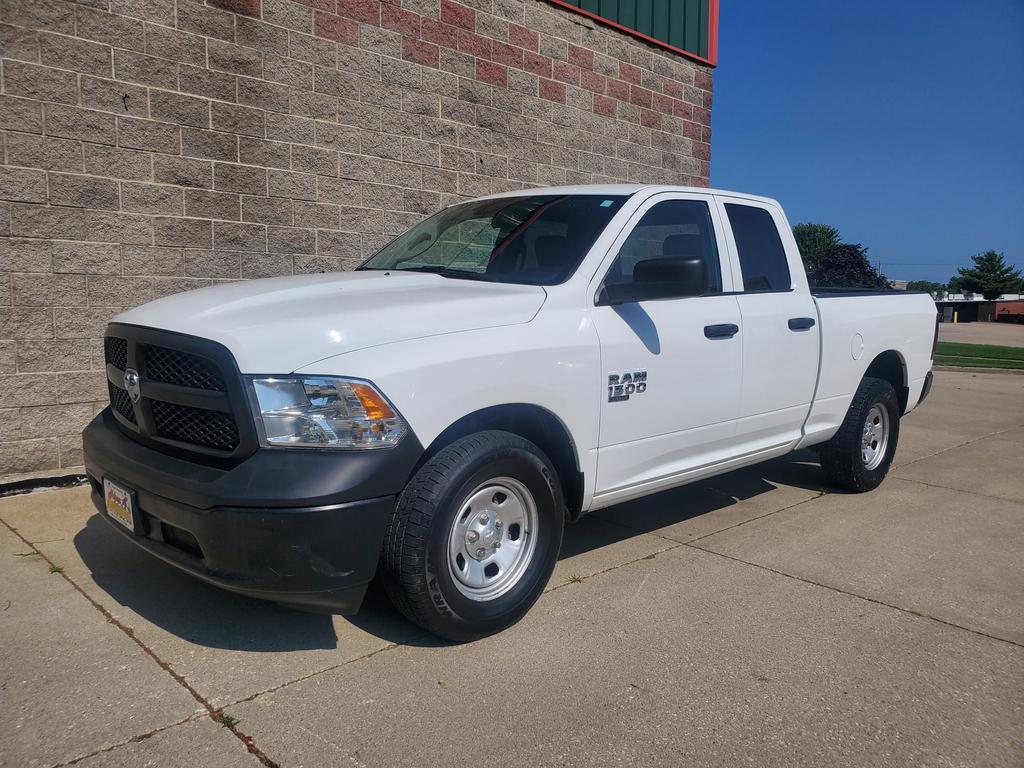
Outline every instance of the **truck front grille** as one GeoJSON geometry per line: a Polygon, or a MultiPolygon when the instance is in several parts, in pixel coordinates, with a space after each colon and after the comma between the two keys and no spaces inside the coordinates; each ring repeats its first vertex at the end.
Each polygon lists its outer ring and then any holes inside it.
{"type": "Polygon", "coordinates": [[[115,411],[132,424],[136,424],[136,419],[133,407],[128,393],[123,389],[114,385],[112,382],[108,381],[108,386],[111,405],[115,411]]]}
{"type": "Polygon", "coordinates": [[[232,417],[228,414],[188,407],[166,402],[153,400],[151,404],[152,412],[157,431],[160,436],[170,439],[224,451],[230,451],[237,447],[239,440],[238,430],[232,417]]]}
{"type": "Polygon", "coordinates": [[[147,346],[146,353],[146,367],[148,377],[153,380],[190,388],[224,392],[225,388],[222,376],[213,363],[201,357],[165,347],[147,346]]]}
{"type": "Polygon", "coordinates": [[[109,336],[104,339],[105,358],[107,364],[110,364],[123,371],[127,366],[127,340],[122,338],[109,336]]]}
{"type": "Polygon", "coordinates": [[[171,453],[191,453],[214,460],[238,460],[255,448],[256,441],[240,376],[229,351],[215,342],[153,329],[112,324],[104,341],[104,348],[111,408],[123,430],[140,442],[171,453]],[[138,373],[139,397],[134,403],[128,391],[129,383],[125,371],[138,373]]]}

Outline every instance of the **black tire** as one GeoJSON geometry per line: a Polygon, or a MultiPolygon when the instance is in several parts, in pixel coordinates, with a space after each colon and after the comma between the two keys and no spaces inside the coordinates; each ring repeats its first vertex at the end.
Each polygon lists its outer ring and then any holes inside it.
{"type": "Polygon", "coordinates": [[[407,618],[437,636],[461,643],[493,634],[517,622],[538,599],[550,577],[560,549],[565,517],[564,501],[559,479],[550,461],[536,445],[516,435],[501,431],[483,431],[461,438],[437,453],[419,469],[402,492],[386,529],[379,575],[390,600],[407,618]],[[537,517],[533,554],[517,582],[504,594],[485,601],[469,599],[456,587],[449,564],[448,544],[452,526],[464,500],[479,486],[497,477],[512,478],[526,487],[535,502],[537,517]]]}
{"type": "Polygon", "coordinates": [[[865,376],[858,387],[844,420],[837,433],[821,447],[820,454],[821,467],[828,481],[837,487],[854,492],[866,492],[877,488],[887,474],[898,446],[900,407],[896,392],[888,381],[865,376]],[[869,413],[876,404],[888,412],[888,434],[883,457],[878,465],[869,469],[865,464],[862,453],[862,438],[869,413]]]}

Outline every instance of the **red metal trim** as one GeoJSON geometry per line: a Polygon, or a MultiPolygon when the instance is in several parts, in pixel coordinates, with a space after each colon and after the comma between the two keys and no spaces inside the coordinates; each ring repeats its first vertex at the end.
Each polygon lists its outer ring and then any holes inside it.
{"type": "Polygon", "coordinates": [[[708,53],[708,63],[712,66],[717,66],[718,60],[718,41],[719,19],[719,0],[710,0],[709,9],[708,53]]]}
{"type": "Polygon", "coordinates": [[[718,41],[718,22],[719,0],[710,0],[709,7],[708,54],[706,58],[691,52],[650,36],[594,13],[570,4],[567,0],[544,0],[546,2],[587,17],[656,46],[673,52],[693,60],[715,67],[717,66],[718,41]]]}

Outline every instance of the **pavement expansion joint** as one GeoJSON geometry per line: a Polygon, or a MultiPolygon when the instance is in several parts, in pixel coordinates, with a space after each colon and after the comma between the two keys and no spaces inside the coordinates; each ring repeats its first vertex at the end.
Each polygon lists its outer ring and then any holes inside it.
{"type": "Polygon", "coordinates": [[[1024,424],[1018,424],[1007,428],[976,437],[946,448],[941,449],[935,452],[912,460],[906,463],[894,464],[892,468],[898,470],[911,466],[920,462],[983,440],[1013,431],[1017,429],[1024,428],[1024,424]]]}
{"type": "Polygon", "coordinates": [[[663,537],[657,537],[672,542],[672,546],[669,546],[655,552],[615,565],[608,567],[585,576],[576,577],[575,579],[545,589],[543,593],[545,595],[599,576],[645,560],[649,560],[653,559],[658,555],[678,549],[684,545],[683,543],[674,541],[663,537]]]}
{"type": "Polygon", "coordinates": [[[174,670],[170,664],[159,657],[156,652],[137,637],[133,629],[119,620],[107,609],[86,593],[83,588],[72,579],[49,558],[15,528],[0,518],[1,523],[14,535],[51,566],[51,572],[58,574],[105,618],[107,622],[118,628],[149,656],[162,669],[183,688],[206,710],[206,714],[223,725],[267,768],[281,768],[278,764],[270,758],[254,743],[253,739],[238,728],[237,724],[219,720],[222,713],[221,709],[216,708],[192,686],[188,682],[181,674],[174,670]]]}
{"type": "MultiPolygon", "coordinates": [[[[408,643],[391,642],[384,646],[361,655],[315,671],[292,680],[286,681],[243,697],[223,706],[219,711],[223,711],[239,704],[250,702],[261,697],[321,675],[400,647],[404,647],[408,643]]],[[[427,633],[408,638],[412,640],[430,637],[427,633]]]]}
{"type": "Polygon", "coordinates": [[[168,724],[134,736],[128,739],[102,747],[86,754],[81,755],[70,760],[55,764],[50,768],[66,768],[98,755],[109,753],[126,746],[144,741],[156,735],[176,727],[193,721],[200,717],[205,716],[206,712],[198,711],[176,722],[168,724]]]}
{"type": "Polygon", "coordinates": [[[878,599],[856,593],[836,586],[803,577],[750,561],[700,546],[696,546],[691,542],[683,545],[695,551],[719,557],[759,569],[780,576],[885,607],[920,618],[933,621],[955,629],[962,630],[983,637],[1019,648],[1024,648],[1024,644],[1005,638],[994,635],[963,625],[930,615],[926,613],[909,608],[892,604],[878,599]]]}
{"type": "Polygon", "coordinates": [[[899,481],[912,483],[951,492],[974,496],[978,496],[996,501],[1007,502],[1020,505],[1024,505],[1024,499],[1020,498],[1014,498],[983,493],[978,491],[971,491],[935,483],[931,483],[918,479],[895,476],[891,476],[887,481],[899,481]]]}
{"type": "Polygon", "coordinates": [[[684,543],[692,545],[696,542],[721,533],[738,528],[753,522],[759,521],[777,514],[814,501],[823,497],[830,493],[826,490],[822,490],[814,496],[752,518],[745,520],[739,522],[712,532],[707,532],[684,543]]]}
{"type": "MultiPolygon", "coordinates": [[[[828,490],[823,490],[816,495],[807,499],[801,500],[772,511],[703,534],[685,542],[680,541],[654,531],[650,531],[626,524],[620,521],[598,516],[602,521],[614,526],[627,530],[645,534],[676,544],[690,544],[704,539],[774,515],[815,500],[828,494],[828,490]]],[[[619,566],[614,566],[605,570],[613,570],[619,566]]],[[[669,551],[673,547],[661,551],[669,551]]],[[[723,492],[715,489],[719,493],[723,492]]]]}

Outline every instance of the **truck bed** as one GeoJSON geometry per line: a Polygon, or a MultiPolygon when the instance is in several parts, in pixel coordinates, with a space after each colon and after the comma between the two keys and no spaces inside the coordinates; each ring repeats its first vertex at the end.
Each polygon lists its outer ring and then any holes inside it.
{"type": "Polygon", "coordinates": [[[882,295],[880,296],[897,295],[909,295],[928,294],[922,291],[912,291],[896,289],[872,289],[852,288],[830,287],[812,287],[810,289],[811,294],[817,298],[867,296],[882,295]]]}

